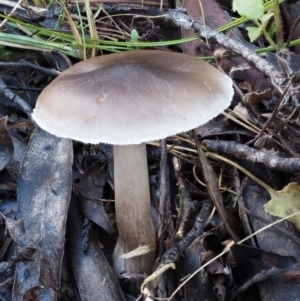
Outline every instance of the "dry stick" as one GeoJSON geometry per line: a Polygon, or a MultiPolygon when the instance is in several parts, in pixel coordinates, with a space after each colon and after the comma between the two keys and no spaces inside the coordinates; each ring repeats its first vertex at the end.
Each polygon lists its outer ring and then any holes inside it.
{"type": "Polygon", "coordinates": [[[35,64],[25,61],[20,61],[18,62],[0,62],[0,67],[4,67],[19,68],[28,68],[33,69],[43,74],[52,76],[56,77],[61,73],[55,70],[39,66],[35,64]]]}
{"type": "MultiPolygon", "coordinates": [[[[205,226],[208,219],[210,215],[213,205],[211,201],[204,201],[201,210],[197,217],[193,227],[190,232],[181,239],[173,243],[164,254],[162,257],[156,272],[159,272],[158,276],[164,272],[163,269],[175,268],[174,263],[178,258],[195,239],[203,235],[205,226]]],[[[144,283],[142,287],[149,282],[154,280],[157,276],[156,277],[154,272],[154,274],[147,278],[144,283]],[[153,275],[155,277],[150,280],[150,279],[153,275]]],[[[166,278],[161,278],[164,279],[166,278]]]]}
{"type": "Polygon", "coordinates": [[[183,179],[181,173],[181,165],[178,157],[175,155],[173,158],[173,164],[175,172],[175,175],[177,180],[177,184],[179,188],[179,191],[184,188],[185,188],[184,180],[183,179]]]}
{"type": "Polygon", "coordinates": [[[164,251],[163,230],[166,224],[166,203],[168,198],[169,188],[168,190],[167,168],[167,150],[166,139],[162,139],[161,142],[161,153],[160,174],[160,197],[159,206],[160,222],[158,230],[158,240],[159,238],[158,245],[158,257],[161,257],[164,251]]]}
{"type": "Polygon", "coordinates": [[[21,87],[17,86],[7,85],[7,88],[11,90],[25,91],[34,92],[41,92],[42,90],[42,88],[37,88],[25,87],[21,87]]]}
{"type": "MultiPolygon", "coordinates": [[[[167,148],[166,139],[161,139],[161,151],[160,174],[160,194],[159,207],[160,221],[158,231],[158,249],[157,254],[158,258],[162,258],[164,251],[164,229],[167,230],[168,228],[166,221],[167,217],[167,202],[169,194],[168,180],[167,165],[167,148]]],[[[165,298],[166,294],[167,280],[164,273],[164,275],[161,275],[157,290],[158,298],[165,298]]]]}
{"type": "MultiPolygon", "coordinates": [[[[277,140],[281,145],[282,149],[287,152],[287,155],[291,155],[289,156],[297,158],[299,157],[297,153],[288,145],[287,146],[287,142],[281,135],[275,134],[273,135],[272,135],[275,141],[277,140]]],[[[284,122],[282,126],[281,127],[282,130],[287,123],[288,122],[284,122]]]]}
{"type": "Polygon", "coordinates": [[[193,201],[190,196],[186,189],[187,188],[181,188],[180,191],[181,194],[183,199],[183,212],[182,214],[180,223],[177,231],[175,240],[178,239],[182,239],[187,231],[186,231],[193,215],[195,212],[199,212],[201,205],[201,203],[197,201],[193,201]]]}
{"type": "Polygon", "coordinates": [[[206,201],[205,203],[204,201],[201,210],[197,217],[194,225],[190,232],[186,234],[183,238],[173,244],[164,254],[159,264],[158,269],[169,263],[174,262],[178,259],[179,255],[183,253],[188,246],[199,236],[203,235],[206,222],[210,215],[213,205],[211,201],[206,201]]]}
{"type": "Polygon", "coordinates": [[[300,16],[298,16],[296,20],[295,20],[293,25],[290,31],[285,47],[288,48],[289,48],[290,44],[294,34],[297,27],[300,22],[300,16]]]}
{"type": "MultiPolygon", "coordinates": [[[[175,265],[173,264],[178,258],[193,241],[204,233],[204,228],[212,210],[213,205],[211,201],[202,201],[202,207],[197,217],[192,229],[183,237],[178,237],[164,253],[155,272],[147,278],[142,286],[141,290],[145,296],[149,295],[143,291],[144,287],[150,282],[163,273],[161,269],[175,268],[175,265]]],[[[163,276],[161,276],[158,286],[160,289],[166,282],[166,278],[163,276]]],[[[165,290],[161,291],[158,288],[158,298],[165,298],[165,290]]],[[[198,207],[198,202],[193,202],[194,207],[198,207]]],[[[186,199],[190,196],[185,195],[186,199]]],[[[188,200],[191,201],[191,199],[188,200]]]]}
{"type": "Polygon", "coordinates": [[[263,270],[257,274],[252,278],[245,283],[235,291],[232,295],[230,299],[230,301],[233,301],[237,299],[240,294],[244,292],[249,288],[255,284],[258,284],[265,280],[267,280],[271,278],[276,276],[281,275],[287,271],[289,270],[284,268],[283,269],[277,268],[273,266],[273,267],[268,270],[263,270]]]}
{"type": "Polygon", "coordinates": [[[263,136],[263,135],[265,131],[271,123],[275,116],[279,107],[289,90],[291,82],[294,80],[294,76],[292,76],[281,94],[281,95],[276,104],[275,108],[274,108],[270,118],[267,120],[260,131],[256,136],[256,137],[248,142],[247,145],[249,145],[253,143],[258,139],[263,136]]]}
{"type": "Polygon", "coordinates": [[[210,152],[214,152],[220,154],[225,154],[238,159],[242,159],[252,163],[262,163],[268,168],[282,172],[291,174],[300,172],[300,158],[286,158],[278,156],[273,155],[267,152],[256,150],[248,146],[238,143],[234,141],[208,140],[204,140],[203,143],[210,152]]]}
{"type": "Polygon", "coordinates": [[[6,97],[11,101],[12,101],[19,105],[28,116],[30,119],[31,121],[32,119],[31,115],[32,109],[22,98],[17,95],[16,95],[8,89],[5,83],[1,78],[0,81],[0,93],[1,91],[4,95],[6,97]]]}
{"type": "Polygon", "coordinates": [[[253,64],[256,68],[268,77],[272,78],[277,85],[282,85],[286,79],[283,74],[276,69],[273,65],[269,63],[264,59],[259,56],[241,43],[234,40],[223,34],[212,29],[198,21],[195,20],[184,13],[184,10],[177,8],[169,11],[165,18],[166,20],[171,22],[178,26],[183,28],[187,30],[192,30],[196,33],[202,38],[206,38],[217,43],[241,56],[249,62],[253,64]]]}
{"type": "Polygon", "coordinates": [[[181,174],[180,168],[180,164],[177,157],[173,157],[173,162],[175,171],[175,175],[177,179],[179,190],[181,194],[182,201],[179,203],[183,204],[179,206],[178,215],[179,218],[177,219],[179,224],[175,239],[181,239],[185,234],[193,213],[197,212],[198,213],[201,207],[201,203],[197,201],[193,201],[191,197],[185,187],[184,181],[181,174]]]}
{"type": "MultiPolygon", "coordinates": [[[[232,241],[222,252],[204,264],[198,269],[186,278],[180,285],[173,293],[168,300],[171,300],[176,293],[191,279],[202,270],[209,265],[214,261],[219,258],[220,258],[229,251],[231,247],[234,243],[232,241]]],[[[258,234],[273,226],[298,214],[300,214],[300,210],[295,213],[291,214],[286,217],[276,221],[260,229],[243,239],[238,242],[237,243],[237,244],[241,244],[258,234]]]]}

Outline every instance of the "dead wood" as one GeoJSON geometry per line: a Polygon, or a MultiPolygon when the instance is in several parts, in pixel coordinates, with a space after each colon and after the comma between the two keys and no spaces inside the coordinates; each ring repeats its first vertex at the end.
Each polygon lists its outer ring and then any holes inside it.
{"type": "Polygon", "coordinates": [[[300,158],[286,158],[272,154],[268,151],[263,151],[257,150],[246,145],[238,143],[234,141],[210,140],[204,140],[203,142],[209,151],[216,152],[221,154],[225,154],[230,157],[246,160],[250,163],[256,164],[257,163],[262,163],[268,168],[279,171],[287,173],[300,173],[300,158]]]}
{"type": "Polygon", "coordinates": [[[170,10],[165,18],[167,22],[171,22],[176,25],[187,30],[192,30],[196,32],[200,37],[209,39],[216,42],[227,49],[236,53],[243,57],[247,61],[255,65],[255,67],[268,77],[274,78],[274,82],[280,85],[284,83],[286,79],[283,74],[274,68],[274,66],[269,63],[264,59],[260,57],[255,53],[241,43],[236,41],[225,35],[211,29],[207,26],[185,14],[185,11],[179,8],[174,10],[170,10]]]}

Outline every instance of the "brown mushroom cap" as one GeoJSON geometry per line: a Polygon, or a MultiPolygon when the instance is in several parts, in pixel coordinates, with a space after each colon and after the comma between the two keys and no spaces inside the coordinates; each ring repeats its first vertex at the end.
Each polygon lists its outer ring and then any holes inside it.
{"type": "Polygon", "coordinates": [[[39,97],[33,115],[34,119],[40,127],[53,134],[61,137],[70,138],[87,143],[94,143],[103,142],[122,145],[139,143],[159,139],[191,129],[205,123],[220,113],[229,106],[233,95],[233,91],[231,79],[204,61],[188,55],[170,52],[144,50],[118,53],[94,58],[78,63],[65,71],[49,85],[45,88],[39,97]]]}

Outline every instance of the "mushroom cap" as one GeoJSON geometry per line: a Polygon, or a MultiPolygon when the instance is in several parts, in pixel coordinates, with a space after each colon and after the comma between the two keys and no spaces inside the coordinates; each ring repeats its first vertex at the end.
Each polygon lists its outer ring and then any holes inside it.
{"type": "Polygon", "coordinates": [[[121,145],[136,144],[159,139],[192,129],[207,122],[220,113],[230,105],[233,95],[232,83],[231,79],[204,61],[188,55],[170,52],[151,50],[143,50],[117,53],[93,58],[76,64],[65,71],[43,90],[38,99],[32,116],[40,127],[56,136],[69,138],[87,143],[97,143],[101,142],[121,145]]]}

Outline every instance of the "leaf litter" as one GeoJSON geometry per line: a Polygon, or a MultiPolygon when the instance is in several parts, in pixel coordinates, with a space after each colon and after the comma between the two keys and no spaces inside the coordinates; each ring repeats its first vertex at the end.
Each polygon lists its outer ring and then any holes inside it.
{"type": "MultiPolygon", "coordinates": [[[[158,277],[155,282],[163,294],[157,296],[168,298],[173,292],[172,287],[176,287],[175,275],[172,270],[167,270],[167,267],[177,268],[175,273],[182,272],[181,276],[192,273],[196,267],[196,263],[203,266],[206,260],[201,261],[198,254],[204,258],[205,252],[213,252],[206,258],[211,258],[226,249],[225,242],[229,235],[237,241],[240,234],[237,224],[232,223],[232,214],[240,204],[235,201],[243,188],[237,183],[244,179],[232,170],[232,172],[215,162],[211,167],[204,166],[205,176],[202,176],[199,160],[195,156],[195,149],[192,143],[186,141],[192,141],[190,136],[180,135],[169,140],[172,144],[169,148],[169,154],[175,153],[181,166],[176,172],[176,182],[183,184],[192,200],[184,203],[188,206],[193,202],[197,202],[187,219],[182,221],[187,225],[179,227],[182,217],[176,207],[179,202],[174,202],[178,189],[174,185],[174,178],[171,174],[171,187],[160,188],[167,192],[167,196],[172,196],[170,203],[167,197],[168,211],[173,212],[164,219],[160,238],[162,250],[160,253],[166,264],[160,269],[165,270],[166,277],[158,277]],[[212,214],[212,218],[208,220],[206,231],[212,231],[219,238],[214,242],[218,247],[212,247],[204,237],[197,237],[192,244],[197,252],[190,252],[189,247],[184,244],[191,234],[195,234],[196,220],[200,209],[211,196],[218,208],[219,214],[212,214]],[[210,186],[208,190],[202,187],[199,181],[193,177],[192,168],[194,171],[194,175],[203,182],[205,178],[213,178],[214,182],[222,182],[222,189],[220,194],[217,185],[210,186]],[[181,267],[187,262],[180,253],[194,255],[191,269],[181,267]],[[236,177],[236,182],[229,181],[228,177],[236,177]],[[218,173],[214,176],[210,175],[213,171],[218,173]],[[175,258],[175,264],[168,262],[175,258]],[[176,231],[180,228],[180,236],[176,231]]],[[[40,202],[31,213],[29,205],[36,198],[26,197],[28,188],[33,195],[37,191],[34,187],[38,186],[40,191],[48,191],[49,195],[55,199],[62,186],[71,187],[70,183],[65,185],[54,182],[61,177],[66,181],[72,182],[68,176],[61,176],[51,169],[51,165],[60,162],[59,173],[70,169],[70,158],[66,158],[62,153],[54,151],[61,142],[56,141],[50,145],[36,148],[35,153],[28,162],[30,154],[27,149],[25,158],[23,162],[18,184],[18,200],[20,207],[17,216],[21,217],[24,222],[25,232],[19,231],[19,223],[14,224],[7,219],[7,224],[12,236],[17,243],[19,254],[16,258],[17,266],[15,281],[21,284],[20,288],[14,287],[14,294],[18,294],[27,300],[38,299],[44,292],[54,301],[59,280],[57,269],[61,261],[61,256],[53,258],[53,250],[62,253],[64,226],[58,231],[54,230],[58,225],[52,222],[64,220],[67,212],[64,208],[62,213],[47,205],[50,198],[44,195],[39,194],[40,202]],[[27,276],[29,271],[32,282],[30,287],[22,277],[27,276]],[[43,167],[34,169],[39,159],[43,159],[43,167]],[[43,276],[39,279],[34,279],[35,272],[40,270],[43,276]],[[35,228],[35,220],[43,226],[35,228]],[[51,244],[43,242],[43,234],[51,244]],[[53,233],[59,236],[54,239],[53,233]],[[49,168],[49,173],[46,172],[45,168],[49,168]],[[63,157],[65,161],[60,161],[63,157]],[[21,271],[22,267],[27,267],[21,271]]],[[[67,254],[69,254],[72,262],[73,270],[78,277],[77,283],[82,299],[87,301],[90,296],[97,296],[94,288],[100,283],[104,286],[114,286],[114,292],[107,291],[107,296],[112,293],[116,294],[114,300],[123,298],[116,279],[112,277],[107,264],[107,276],[102,276],[99,262],[108,264],[102,253],[109,254],[111,235],[97,228],[86,219],[81,220],[82,214],[70,218],[69,225],[67,254]]],[[[272,281],[286,270],[293,266],[288,264],[279,271],[272,268],[274,260],[279,258],[289,263],[295,263],[289,254],[276,254],[263,249],[259,251],[255,248],[249,251],[243,248],[237,250],[232,247],[232,251],[238,252],[238,257],[249,259],[258,258],[267,258],[271,268],[266,272],[254,270],[259,264],[254,259],[248,267],[247,272],[253,272],[246,283],[239,283],[240,286],[236,292],[231,285],[239,282],[230,276],[230,270],[235,268],[227,257],[223,257],[220,264],[212,265],[203,272],[204,278],[200,279],[196,288],[203,287],[209,291],[201,290],[201,299],[213,299],[212,291],[205,276],[214,281],[215,291],[223,301],[226,294],[234,294],[259,283],[261,292],[265,289],[262,280],[272,279],[268,281],[280,292],[281,286],[286,283],[282,280],[279,286],[274,285],[272,281]]],[[[80,188],[84,196],[82,210],[85,216],[112,233],[113,219],[108,219],[113,211],[113,184],[110,178],[103,172],[95,182],[97,187],[93,187],[93,180],[85,181],[84,176],[88,177],[88,172],[84,165],[84,158],[88,157],[92,150],[78,151],[80,147],[75,147],[75,153],[79,162],[73,176],[77,186],[82,180],[80,188]],[[97,202],[103,198],[102,202],[97,202]]],[[[288,174],[283,177],[281,173],[278,177],[284,180],[277,190],[265,185],[272,198],[268,204],[262,204],[260,207],[277,216],[286,216],[290,213],[298,211],[297,202],[299,194],[299,185],[291,181],[295,170],[289,169],[292,165],[296,169],[298,164],[285,163],[281,163],[282,171],[288,174]],[[289,181],[288,185],[282,188],[289,181]]],[[[270,135],[276,133],[271,137],[281,144],[282,159],[286,154],[286,150],[290,150],[289,155],[300,152],[296,142],[296,138],[289,139],[286,137],[299,137],[299,131],[296,120],[287,123],[283,129],[279,122],[285,123],[287,118],[290,107],[286,107],[273,121],[267,130],[270,135]]],[[[239,142],[244,143],[253,134],[249,134],[249,129],[241,131],[241,124],[233,126],[232,122],[222,117],[222,123],[226,124],[228,131],[223,131],[221,127],[217,132],[207,125],[206,132],[213,136],[217,134],[230,141],[242,138],[239,142]]],[[[259,113],[272,111],[273,103],[272,97],[276,97],[275,93],[270,97],[253,104],[250,97],[249,105],[244,106],[256,127],[261,128],[263,118],[267,116],[259,113]]],[[[158,177],[158,162],[161,160],[155,149],[149,147],[149,160],[154,202],[158,201],[157,197],[159,184],[154,179],[158,177]]],[[[144,21],[138,24],[137,31],[126,27],[126,22],[120,20],[119,26],[125,29],[127,39],[133,39],[136,44],[142,36],[144,21]]],[[[261,74],[253,69],[242,71],[249,76],[249,81],[239,87],[250,90],[261,77],[261,74]]],[[[11,159],[12,151],[5,152],[2,176],[7,171],[16,178],[16,174],[13,170],[9,171],[8,164],[11,159]]],[[[195,289],[188,289],[187,283],[182,295],[185,300],[191,300],[200,297],[195,295],[195,289]]],[[[267,164],[271,162],[268,157],[268,153],[262,144],[261,151],[266,153],[263,164],[268,167],[270,174],[274,171],[272,166],[267,164]]],[[[235,146],[232,150],[237,160],[243,159],[247,161],[235,146]]],[[[13,132],[21,135],[20,140],[25,140],[31,135],[21,130],[13,132]]],[[[148,294],[155,296],[155,289],[151,288],[151,282],[146,286],[148,294]]],[[[156,36],[155,28],[148,29],[152,38],[156,36]]],[[[255,170],[262,169],[258,162],[252,163],[255,170]]],[[[3,200],[13,197],[13,192],[7,192],[3,200]]],[[[268,294],[278,301],[278,292],[268,294]]],[[[36,132],[31,138],[29,149],[35,141],[36,132]]],[[[245,81],[245,78],[240,79],[237,71],[234,78],[238,81],[245,81]]],[[[280,246],[276,246],[272,249],[281,252],[280,246]]],[[[5,94],[13,101],[13,94],[5,94]]],[[[29,112],[28,107],[24,106],[24,112],[29,112]]],[[[11,265],[3,264],[3,270],[11,265]]],[[[206,54],[212,50],[203,49],[206,54]]],[[[71,198],[70,190],[66,198],[71,198]]],[[[292,252],[291,248],[287,248],[286,252],[292,252]]],[[[295,224],[299,228],[299,223],[296,219],[295,224]]],[[[174,168],[168,162],[168,168],[174,168]]],[[[297,160],[297,158],[284,158],[286,159],[297,160]]],[[[92,165],[88,164],[88,168],[93,169],[92,165]]],[[[9,283],[9,278],[2,283],[9,283]]],[[[43,137],[51,140],[47,135],[43,137]]],[[[64,150],[70,154],[71,150],[64,150]]],[[[296,290],[290,289],[289,293],[296,290]]],[[[203,5],[207,5],[204,0],[203,5]]],[[[213,1],[209,1],[211,6],[213,1]]],[[[123,284],[123,289],[127,286],[123,284]]],[[[261,19],[265,26],[265,22],[261,19]]]]}

